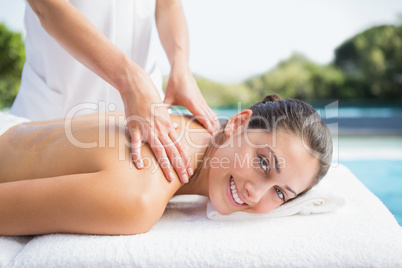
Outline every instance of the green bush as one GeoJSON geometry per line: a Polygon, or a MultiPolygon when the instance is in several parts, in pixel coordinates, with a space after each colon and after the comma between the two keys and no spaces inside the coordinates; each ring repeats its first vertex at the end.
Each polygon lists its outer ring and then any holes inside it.
{"type": "Polygon", "coordinates": [[[6,107],[10,107],[16,96],[20,85],[21,74],[24,62],[25,62],[25,54],[24,45],[21,34],[10,31],[4,24],[0,23],[0,109],[6,107]]]}
{"type": "Polygon", "coordinates": [[[356,97],[365,98],[398,99],[402,99],[402,26],[383,25],[371,28],[361,33],[346,41],[335,50],[335,64],[341,68],[345,74],[346,79],[344,87],[353,92],[345,92],[345,94],[349,94],[356,97]]]}
{"type": "Polygon", "coordinates": [[[219,83],[203,78],[196,77],[196,80],[201,92],[209,105],[214,108],[221,108],[238,107],[238,102],[243,107],[247,107],[254,103],[258,96],[246,85],[242,83],[239,84],[229,85],[219,83]]]}
{"type": "MultiPolygon", "coordinates": [[[[195,75],[196,82],[203,96],[208,104],[212,108],[237,108],[239,101],[242,108],[247,108],[258,100],[257,94],[244,83],[230,85],[217,82],[195,75]]],[[[165,88],[169,77],[164,77],[163,87],[165,88]]]]}
{"type": "Polygon", "coordinates": [[[276,93],[284,98],[312,99],[321,98],[329,98],[334,95],[336,95],[342,86],[344,79],[343,73],[336,67],[331,64],[323,66],[318,65],[308,59],[301,54],[295,53],[288,59],[279,63],[274,69],[262,75],[250,79],[246,81],[246,84],[257,92],[259,100],[268,94],[276,93]]]}
{"type": "MultiPolygon", "coordinates": [[[[285,98],[297,98],[306,100],[335,98],[354,99],[358,98],[402,99],[402,26],[383,25],[371,28],[347,40],[336,49],[334,62],[326,65],[319,65],[300,54],[295,53],[285,60],[280,62],[275,68],[261,75],[250,78],[243,83],[231,85],[219,83],[200,77],[196,77],[197,82],[200,89],[209,105],[214,108],[237,107],[240,101],[243,108],[260,100],[269,94],[276,93],[285,98]]],[[[19,88],[22,69],[25,59],[24,44],[20,33],[15,33],[9,30],[5,25],[0,23],[0,109],[11,105],[15,98],[19,88]]]]}

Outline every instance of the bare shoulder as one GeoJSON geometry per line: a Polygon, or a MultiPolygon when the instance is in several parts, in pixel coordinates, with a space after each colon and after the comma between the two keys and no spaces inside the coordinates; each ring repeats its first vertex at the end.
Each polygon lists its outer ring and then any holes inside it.
{"type": "Polygon", "coordinates": [[[179,127],[180,131],[182,128],[183,130],[186,129],[186,130],[191,129],[205,129],[197,120],[194,116],[190,115],[183,115],[171,114],[170,116],[173,122],[177,123],[179,127]]]}
{"type": "Polygon", "coordinates": [[[140,170],[136,168],[129,157],[123,160],[111,161],[104,166],[104,170],[107,175],[107,185],[116,190],[116,199],[125,196],[127,201],[124,205],[128,211],[130,207],[142,207],[141,213],[144,224],[150,228],[160,219],[169,201],[172,197],[183,185],[177,177],[170,183],[166,178],[155,158],[149,145],[145,144],[142,147],[142,153],[144,164],[144,168],[140,170]]]}

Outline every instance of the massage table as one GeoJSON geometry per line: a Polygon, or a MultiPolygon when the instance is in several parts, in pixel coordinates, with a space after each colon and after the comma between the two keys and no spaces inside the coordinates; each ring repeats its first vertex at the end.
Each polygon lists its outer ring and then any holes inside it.
{"type": "Polygon", "coordinates": [[[169,203],[163,216],[148,233],[130,236],[110,236],[59,234],[13,237],[0,237],[0,267],[181,267],[339,267],[402,267],[402,231],[394,217],[378,198],[373,194],[344,166],[339,165],[331,168],[328,174],[320,184],[345,200],[345,204],[333,212],[302,215],[298,214],[285,217],[263,218],[258,220],[248,219],[236,221],[221,221],[208,219],[206,215],[207,199],[199,196],[175,196],[169,203]]]}

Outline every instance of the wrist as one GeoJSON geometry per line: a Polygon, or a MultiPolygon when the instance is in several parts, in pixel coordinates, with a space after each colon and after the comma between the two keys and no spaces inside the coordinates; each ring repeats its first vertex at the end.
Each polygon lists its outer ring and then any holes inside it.
{"type": "Polygon", "coordinates": [[[171,66],[171,70],[170,75],[176,76],[177,77],[184,76],[190,74],[192,74],[192,72],[189,66],[186,62],[174,62],[171,66]]]}
{"type": "Polygon", "coordinates": [[[120,67],[117,73],[112,80],[114,84],[113,85],[119,92],[122,97],[133,93],[137,95],[141,93],[144,88],[140,86],[136,86],[141,82],[139,81],[144,81],[147,77],[147,75],[143,69],[141,68],[130,59],[126,57],[121,61],[120,67]]]}

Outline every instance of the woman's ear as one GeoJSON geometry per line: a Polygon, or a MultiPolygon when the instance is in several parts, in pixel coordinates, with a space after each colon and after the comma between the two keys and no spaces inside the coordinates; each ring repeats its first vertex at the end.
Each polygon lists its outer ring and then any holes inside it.
{"type": "Polygon", "coordinates": [[[231,118],[227,123],[224,131],[226,136],[232,136],[235,132],[240,130],[244,127],[246,126],[252,115],[252,111],[249,109],[245,109],[247,110],[244,110],[239,113],[231,118]]]}

